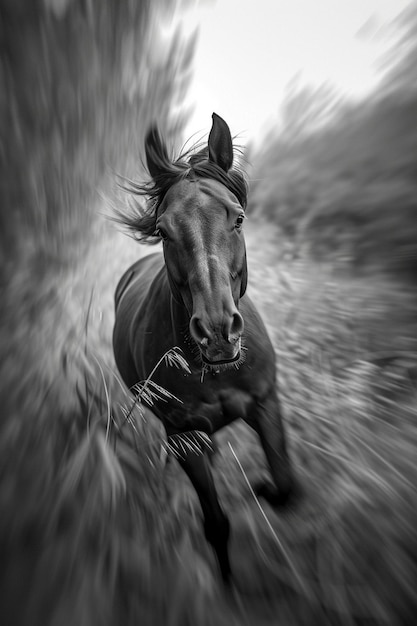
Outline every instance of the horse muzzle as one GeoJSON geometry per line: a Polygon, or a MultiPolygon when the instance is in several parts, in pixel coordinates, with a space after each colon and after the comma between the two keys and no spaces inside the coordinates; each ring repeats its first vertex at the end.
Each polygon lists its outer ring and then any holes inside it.
{"type": "Polygon", "coordinates": [[[241,338],[239,337],[234,341],[210,342],[207,338],[203,339],[199,344],[200,351],[203,364],[215,368],[221,366],[225,367],[232,366],[241,360],[241,338]]]}
{"type": "Polygon", "coordinates": [[[240,361],[241,357],[241,339],[244,327],[244,321],[233,301],[226,309],[219,307],[219,313],[212,310],[210,316],[204,311],[192,315],[190,322],[190,334],[199,348],[202,361],[206,368],[223,368],[232,367],[240,361]]]}

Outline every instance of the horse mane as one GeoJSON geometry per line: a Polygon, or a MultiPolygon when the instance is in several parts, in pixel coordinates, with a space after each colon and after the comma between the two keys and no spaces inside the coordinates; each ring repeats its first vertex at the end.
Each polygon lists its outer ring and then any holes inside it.
{"type": "Polygon", "coordinates": [[[129,211],[124,212],[118,211],[115,219],[126,227],[128,231],[140,242],[150,244],[157,244],[161,238],[155,234],[158,210],[166,194],[171,187],[182,180],[189,179],[211,179],[221,183],[236,196],[242,207],[246,207],[248,190],[244,174],[239,167],[235,167],[226,172],[215,163],[209,160],[207,147],[199,150],[197,145],[183,152],[175,161],[164,160],[160,171],[157,176],[147,182],[141,183],[129,180],[125,180],[122,188],[133,196],[147,196],[147,201],[145,206],[133,198],[129,205],[129,211]]]}

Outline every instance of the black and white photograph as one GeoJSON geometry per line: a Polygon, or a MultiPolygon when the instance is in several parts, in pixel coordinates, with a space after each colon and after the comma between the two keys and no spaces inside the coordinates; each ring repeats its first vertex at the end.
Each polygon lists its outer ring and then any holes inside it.
{"type": "Polygon", "coordinates": [[[0,0],[0,626],[416,626],[417,618],[417,0],[0,0]]]}

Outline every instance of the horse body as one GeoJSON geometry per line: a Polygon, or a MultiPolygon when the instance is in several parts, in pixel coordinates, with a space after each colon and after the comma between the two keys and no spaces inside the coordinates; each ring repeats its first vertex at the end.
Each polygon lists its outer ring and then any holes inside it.
{"type": "Polygon", "coordinates": [[[202,371],[202,365],[190,342],[188,329],[189,319],[186,309],[175,302],[172,296],[162,254],[153,254],[138,261],[122,278],[116,291],[116,301],[120,301],[114,335],[116,360],[122,377],[129,387],[146,378],[160,357],[173,346],[178,346],[182,351],[191,369],[191,374],[185,374],[181,369],[164,367],[158,368],[153,377],[156,382],[182,401],[170,400],[154,404],[153,411],[163,423],[168,435],[200,429],[210,435],[239,417],[251,423],[251,417],[258,403],[263,401],[275,387],[275,358],[273,348],[263,323],[250,298],[246,295],[241,299],[239,308],[245,323],[244,344],[245,361],[231,369],[202,371]]]}
{"type": "MultiPolygon", "coordinates": [[[[159,367],[153,372],[152,380],[176,397],[155,401],[152,410],[164,424],[168,437],[191,431],[204,431],[208,437],[237,418],[245,420],[259,435],[270,469],[272,481],[261,485],[257,492],[274,505],[286,502],[292,488],[292,476],[278,398],[275,387],[275,355],[265,327],[253,303],[246,293],[247,279],[246,253],[242,226],[246,193],[243,179],[231,169],[233,154],[230,132],[225,122],[213,113],[213,126],[209,136],[208,151],[184,161],[171,162],[157,131],[152,129],[145,140],[147,162],[153,183],[134,187],[140,193],[148,193],[153,199],[149,211],[133,220],[125,217],[125,222],[149,240],[163,239],[163,251],[141,259],[123,275],[116,290],[116,316],[113,339],[115,358],[123,380],[130,388],[147,378],[163,355],[175,346],[181,349],[190,369],[189,373],[173,367],[159,367]]],[[[196,489],[202,507],[206,537],[215,550],[224,580],[231,576],[228,550],[229,522],[219,503],[209,463],[203,449],[186,450],[178,459],[196,489]]]]}

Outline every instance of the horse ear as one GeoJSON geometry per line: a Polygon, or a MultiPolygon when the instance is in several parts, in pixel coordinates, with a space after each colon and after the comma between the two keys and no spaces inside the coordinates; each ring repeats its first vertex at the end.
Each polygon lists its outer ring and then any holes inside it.
{"type": "Polygon", "coordinates": [[[233,161],[233,148],[230,130],[226,122],[219,116],[215,112],[212,115],[213,124],[208,138],[209,160],[215,163],[226,172],[231,168],[233,161]]]}
{"type": "Polygon", "coordinates": [[[145,140],[145,147],[146,161],[149,172],[154,179],[166,171],[169,164],[169,159],[166,147],[162,140],[158,130],[156,126],[152,126],[147,133],[145,140]]]}

